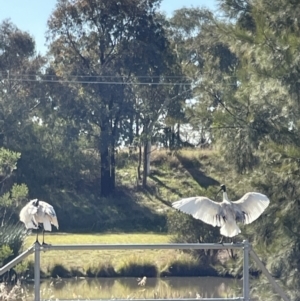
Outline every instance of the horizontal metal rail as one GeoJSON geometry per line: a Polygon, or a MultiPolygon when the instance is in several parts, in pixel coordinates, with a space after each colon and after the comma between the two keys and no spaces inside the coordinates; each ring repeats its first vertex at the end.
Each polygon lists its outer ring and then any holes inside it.
{"type": "Polygon", "coordinates": [[[25,258],[34,252],[34,246],[31,247],[22,253],[11,261],[1,268],[0,269],[0,275],[2,275],[16,265],[20,262],[25,258]]]}
{"type": "MultiPolygon", "coordinates": [[[[242,301],[245,299],[242,297],[238,297],[234,298],[184,298],[164,299],[116,299],[118,298],[112,299],[115,301],[126,301],[130,300],[135,301],[200,301],[242,301]]],[[[111,301],[113,300],[111,299],[87,299],[90,301],[111,301]]],[[[59,299],[59,301],[78,301],[78,299],[59,299]]],[[[49,299],[45,299],[41,301],[45,301],[49,299]]]]}
{"type": "Polygon", "coordinates": [[[241,249],[244,247],[244,243],[240,243],[230,244],[232,243],[216,244],[195,243],[191,244],[177,243],[170,244],[172,243],[168,244],[85,244],[79,245],[75,244],[49,245],[41,245],[41,251],[56,250],[135,250],[158,249],[182,249],[180,250],[187,249],[241,249]]]}

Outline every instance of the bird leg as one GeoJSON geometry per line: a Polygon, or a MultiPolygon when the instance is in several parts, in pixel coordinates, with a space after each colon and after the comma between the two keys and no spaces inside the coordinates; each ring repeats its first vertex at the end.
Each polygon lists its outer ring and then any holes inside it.
{"type": "Polygon", "coordinates": [[[37,227],[36,232],[37,230],[36,235],[36,239],[35,243],[39,243],[40,245],[38,238],[38,231],[39,227],[38,229],[37,227]]]}
{"type": "Polygon", "coordinates": [[[224,236],[221,236],[221,239],[218,243],[223,245],[223,242],[224,236]]]}
{"type": "Polygon", "coordinates": [[[42,245],[46,245],[46,243],[44,241],[44,236],[45,230],[43,228],[43,238],[42,245]]]}
{"type": "Polygon", "coordinates": [[[40,242],[38,240],[38,229],[35,231],[37,231],[36,236],[36,242],[40,242]]]}
{"type": "Polygon", "coordinates": [[[45,230],[43,228],[43,238],[42,245],[48,245],[48,244],[44,242],[44,238],[45,230]]]}

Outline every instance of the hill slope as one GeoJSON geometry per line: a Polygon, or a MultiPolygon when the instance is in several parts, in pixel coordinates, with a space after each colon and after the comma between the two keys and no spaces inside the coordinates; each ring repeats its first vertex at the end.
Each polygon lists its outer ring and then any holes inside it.
{"type": "Polygon", "coordinates": [[[99,198],[98,183],[83,183],[77,189],[69,190],[59,190],[52,187],[44,188],[41,197],[55,206],[60,223],[60,230],[65,232],[116,231],[147,231],[166,232],[166,213],[172,202],[186,196],[203,195],[214,196],[219,184],[223,180],[220,159],[216,152],[209,150],[197,150],[193,149],[176,152],[172,152],[165,150],[153,151],[151,161],[151,174],[148,180],[148,186],[145,190],[136,181],[137,153],[130,154],[122,152],[117,155],[116,184],[117,188],[115,193],[108,198],[99,198]]]}

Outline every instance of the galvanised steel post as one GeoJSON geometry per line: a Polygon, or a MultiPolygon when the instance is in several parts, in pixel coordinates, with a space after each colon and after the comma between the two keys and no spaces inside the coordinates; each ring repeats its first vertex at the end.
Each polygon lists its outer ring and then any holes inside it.
{"type": "Polygon", "coordinates": [[[34,247],[34,256],[35,260],[34,261],[34,294],[35,292],[34,299],[36,301],[40,301],[40,246],[39,242],[35,242],[34,247]]]}
{"type": "Polygon", "coordinates": [[[243,295],[244,301],[248,301],[250,300],[249,277],[249,255],[250,245],[248,241],[244,239],[243,244],[244,244],[243,251],[243,295]]]}

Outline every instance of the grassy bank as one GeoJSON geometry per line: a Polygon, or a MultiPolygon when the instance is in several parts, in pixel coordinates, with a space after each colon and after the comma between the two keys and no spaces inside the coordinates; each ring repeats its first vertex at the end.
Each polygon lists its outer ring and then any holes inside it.
{"type": "Polygon", "coordinates": [[[151,173],[148,179],[147,188],[142,188],[141,183],[137,183],[138,153],[118,152],[116,159],[116,191],[108,197],[100,197],[99,184],[99,178],[93,178],[84,181],[79,185],[66,189],[61,189],[49,185],[30,192],[35,196],[45,200],[54,206],[60,221],[60,231],[82,233],[111,231],[120,232],[126,231],[131,232],[167,232],[165,210],[169,209],[172,202],[185,196],[202,194],[211,195],[214,187],[220,183],[213,177],[218,176],[214,169],[218,167],[219,156],[213,150],[185,149],[175,153],[168,150],[154,150],[151,154],[151,173]]]}
{"type": "MultiPolygon", "coordinates": [[[[105,251],[58,251],[42,252],[41,257],[41,271],[43,277],[72,277],[77,276],[100,277],[116,277],[120,276],[127,277],[141,277],[145,276],[149,277],[166,276],[197,276],[206,275],[209,271],[201,269],[197,260],[189,254],[176,250],[107,250],[105,251]]],[[[91,244],[95,243],[112,244],[141,243],[141,244],[166,243],[170,242],[170,235],[150,233],[132,233],[130,234],[58,234],[46,235],[46,242],[52,244],[91,244]]],[[[28,257],[26,262],[30,269],[25,274],[32,278],[33,257],[28,257]]],[[[28,237],[24,247],[27,248],[35,242],[35,235],[28,237]]]]}

